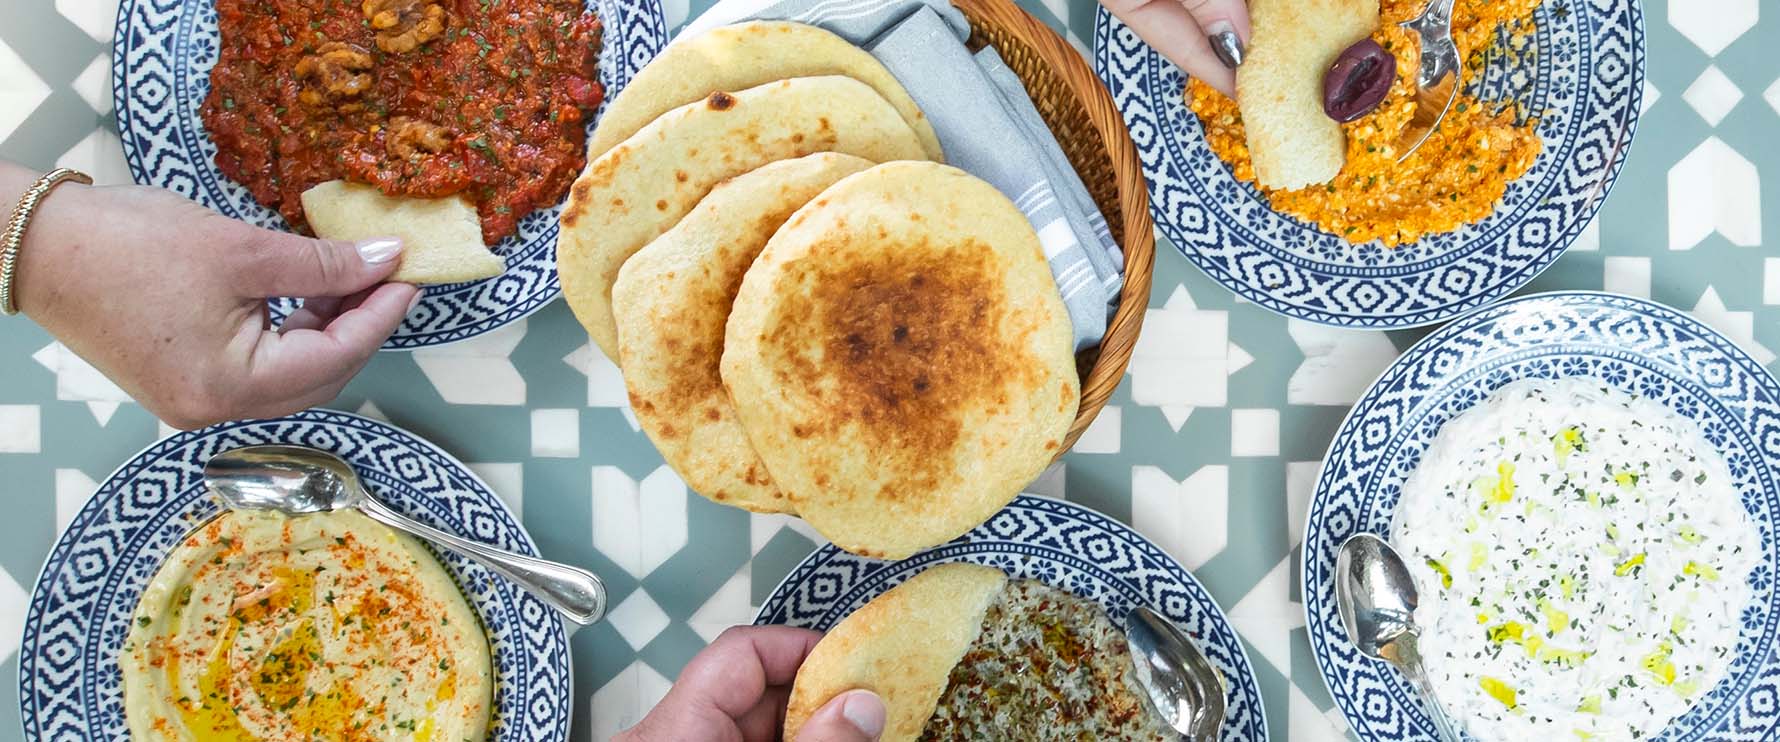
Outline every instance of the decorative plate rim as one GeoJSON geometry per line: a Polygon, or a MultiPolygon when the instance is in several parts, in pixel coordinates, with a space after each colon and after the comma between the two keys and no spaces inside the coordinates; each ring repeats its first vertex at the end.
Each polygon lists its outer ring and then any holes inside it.
{"type": "MultiPolygon", "coordinates": [[[[282,418],[232,421],[195,430],[181,431],[152,441],[124,460],[104,477],[64,528],[57,534],[54,544],[41,562],[26,599],[26,619],[42,615],[39,592],[49,568],[59,557],[66,560],[73,545],[65,539],[68,534],[90,522],[105,507],[96,494],[155,450],[166,446],[171,450],[190,444],[194,439],[239,427],[277,422],[304,422],[312,424],[328,424],[328,416],[359,423],[367,429],[380,429],[387,436],[432,453],[453,466],[456,474],[475,484],[486,497],[478,498],[510,520],[526,555],[541,556],[539,548],[521,519],[472,468],[460,459],[432,441],[397,425],[353,412],[326,408],[313,408],[282,418]]],[[[546,631],[560,634],[560,647],[567,672],[563,687],[565,712],[555,725],[557,732],[566,735],[572,722],[574,707],[574,660],[569,632],[562,619],[552,611],[545,620],[546,631]]],[[[14,688],[19,694],[20,730],[25,740],[30,740],[32,717],[25,712],[26,664],[22,649],[39,626],[27,620],[20,633],[19,663],[14,688]]],[[[467,593],[465,598],[482,619],[482,610],[467,593]]],[[[115,565],[106,570],[108,575],[115,565]]]]}
{"type": "MultiPolygon", "coordinates": [[[[554,259],[558,228],[552,215],[561,203],[541,207],[521,219],[521,231],[502,241],[511,245],[499,253],[508,268],[501,275],[480,281],[423,287],[423,301],[384,344],[382,350],[405,351],[450,344],[483,335],[529,317],[555,302],[561,292],[554,259]],[[540,232],[525,242],[516,242],[529,222],[540,232]],[[499,305],[491,311],[477,309],[486,305],[499,305]]],[[[142,6],[153,5],[155,14],[175,16],[152,33],[177,40],[189,34],[183,10],[188,3],[211,5],[215,0],[120,0],[113,23],[111,87],[116,125],[133,183],[170,188],[169,183],[150,174],[161,166],[143,162],[146,155],[157,155],[156,162],[170,159],[166,146],[145,141],[148,137],[131,136],[138,117],[137,103],[148,109],[167,108],[169,118],[177,118],[181,106],[193,105],[175,98],[174,80],[181,76],[187,62],[172,58],[184,45],[175,42],[152,56],[166,91],[160,107],[136,99],[128,82],[136,68],[149,62],[131,60],[133,15],[142,6]]],[[[583,6],[595,10],[605,28],[599,68],[607,92],[598,111],[587,120],[589,130],[636,73],[665,46],[669,35],[661,0],[583,0],[583,6]]],[[[268,310],[276,323],[300,305],[294,298],[268,300],[268,310]]],[[[213,160],[202,158],[191,166],[233,189],[241,186],[217,173],[213,160]]],[[[190,133],[170,122],[165,127],[182,146],[195,153],[198,144],[183,144],[190,133]]],[[[200,185],[185,197],[216,212],[200,185]]],[[[289,232],[282,219],[273,214],[277,224],[263,226],[289,232]]],[[[249,199],[251,209],[265,209],[249,199]]],[[[208,133],[198,132],[207,142],[208,133]]]]}
{"type": "MultiPolygon", "coordinates": [[[[1420,358],[1439,345],[1474,328],[1484,315],[1499,313],[1505,316],[1519,310],[1519,305],[1555,301],[1601,309],[1614,302],[1631,305],[1650,316],[1685,327],[1730,349],[1726,360],[1751,372],[1754,380],[1780,400],[1780,379],[1757,361],[1744,345],[1683,310],[1651,299],[1605,290],[1554,290],[1524,295],[1473,309],[1412,343],[1367,385],[1364,392],[1345,413],[1319,463],[1301,534],[1299,566],[1302,613],[1316,671],[1353,734],[1364,740],[1380,739],[1363,734],[1346,707],[1345,695],[1332,677],[1327,645],[1343,641],[1341,637],[1319,634],[1315,629],[1321,622],[1313,612],[1312,590],[1321,595],[1324,585],[1307,583],[1312,571],[1312,536],[1319,519],[1314,517],[1326,500],[1325,485],[1338,444],[1345,442],[1348,429],[1364,406],[1368,407],[1378,386],[1394,374],[1405,359],[1420,358]]],[[[1696,714],[1701,707],[1696,702],[1678,720],[1696,714]]],[[[1671,727],[1667,727],[1652,740],[1668,740],[1671,727]]],[[[1423,712],[1402,711],[1414,718],[1423,712]]],[[[1780,494],[1780,488],[1768,494],[1780,494]]],[[[1640,355],[1627,350],[1627,355],[1640,355]]],[[[1769,732],[1780,728],[1777,724],[1769,732]]]]}
{"type": "MultiPolygon", "coordinates": [[[[1223,606],[1207,587],[1172,554],[1131,526],[1088,506],[1065,499],[1022,493],[1002,511],[1017,509],[1047,509],[1120,536],[1131,546],[1150,550],[1160,557],[1168,572],[1185,577],[1182,585],[1196,589],[1205,599],[1194,604],[1211,609],[1205,614],[1231,637],[1246,677],[1231,679],[1229,692],[1238,692],[1245,684],[1252,687],[1255,705],[1254,712],[1262,737],[1257,742],[1273,738],[1267,722],[1265,698],[1261,690],[1253,659],[1249,655],[1247,640],[1231,621],[1223,606]]],[[[957,539],[921,552],[910,558],[891,562],[869,559],[848,553],[829,543],[824,543],[802,559],[778,581],[756,612],[753,625],[783,625],[766,623],[769,612],[780,609],[792,596],[794,583],[834,559],[848,559],[876,563],[881,570],[914,563],[924,570],[938,564],[954,562],[970,544],[967,540],[990,522],[986,521],[957,539]]],[[[1082,561],[1093,561],[1087,555],[1076,555],[1082,561]]],[[[1105,604],[1095,600],[1105,611],[1105,604]]]]}
{"type": "MultiPolygon", "coordinates": [[[[1557,239],[1551,239],[1532,257],[1497,262],[1506,280],[1481,288],[1472,288],[1456,299],[1435,305],[1364,311],[1352,306],[1317,307],[1274,296],[1274,290],[1233,274],[1229,269],[1250,255],[1270,260],[1271,244],[1255,243],[1256,250],[1241,256],[1210,256],[1190,247],[1195,241],[1187,238],[1174,215],[1163,211],[1168,200],[1159,196],[1149,159],[1164,163],[1171,169],[1184,167],[1171,151],[1157,152],[1168,128],[1165,104],[1138,82],[1139,72],[1127,73],[1114,65],[1114,58],[1141,66],[1169,64],[1145,44],[1138,57],[1122,57],[1113,36],[1126,27],[1103,7],[1096,9],[1092,60],[1096,74],[1114,95],[1127,126],[1151,129],[1151,144],[1138,147],[1149,189],[1157,230],[1192,264],[1235,295],[1283,316],[1331,326],[1359,329],[1401,329],[1439,324],[1498,301],[1533,281],[1561,257],[1596,217],[1623,171],[1641,118],[1648,57],[1645,13],[1641,0],[1631,0],[1622,7],[1627,21],[1608,30],[1624,33],[1629,62],[1623,76],[1628,97],[1622,118],[1603,113],[1603,118],[1620,121],[1620,133],[1593,188],[1576,192],[1586,194],[1579,218],[1559,227],[1557,239]],[[1124,101],[1139,99],[1136,105],[1124,101]]],[[[1460,261],[1495,244],[1472,243],[1402,265],[1344,265],[1329,271],[1297,265],[1291,278],[1309,285],[1326,280],[1375,281],[1382,278],[1415,277],[1460,261]]],[[[1604,11],[1584,1],[1583,10],[1592,17],[1604,11]]],[[[1228,222],[1221,214],[1205,214],[1204,221],[1228,222]]],[[[1407,293],[1415,286],[1395,286],[1392,290],[1407,293]]],[[[1429,236],[1437,240],[1453,233],[1443,233],[1429,236]]],[[[1593,28],[1589,39],[1604,32],[1593,28]]],[[[1319,229],[1309,228],[1306,233],[1323,234],[1319,229]]],[[[1587,108],[1601,108],[1591,100],[1587,108]]]]}

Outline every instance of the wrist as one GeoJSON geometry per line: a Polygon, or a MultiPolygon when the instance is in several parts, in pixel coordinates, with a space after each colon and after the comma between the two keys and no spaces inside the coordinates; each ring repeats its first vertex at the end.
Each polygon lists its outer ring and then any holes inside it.
{"type": "MultiPolygon", "coordinates": [[[[43,196],[32,213],[15,257],[11,296],[14,307],[41,323],[49,313],[59,281],[54,277],[58,267],[67,262],[64,252],[78,247],[70,243],[70,235],[77,233],[79,206],[73,202],[83,200],[88,186],[72,181],[63,181],[43,196]]],[[[0,218],[8,222],[15,217],[22,196],[43,174],[0,162],[0,218]]]]}

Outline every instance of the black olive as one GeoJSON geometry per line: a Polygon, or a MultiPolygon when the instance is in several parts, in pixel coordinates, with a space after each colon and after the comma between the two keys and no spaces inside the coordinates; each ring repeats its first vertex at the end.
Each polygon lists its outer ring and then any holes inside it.
{"type": "Polygon", "coordinates": [[[1325,75],[1323,89],[1323,105],[1326,115],[1339,122],[1350,122],[1372,111],[1384,100],[1396,78],[1396,59],[1374,40],[1368,38],[1355,43],[1342,52],[1325,75]]]}

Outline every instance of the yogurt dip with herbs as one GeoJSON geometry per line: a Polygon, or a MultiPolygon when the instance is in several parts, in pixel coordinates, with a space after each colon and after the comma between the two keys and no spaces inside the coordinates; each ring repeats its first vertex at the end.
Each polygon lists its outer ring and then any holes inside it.
{"type": "Polygon", "coordinates": [[[1575,378],[1512,383],[1444,425],[1402,491],[1391,539],[1414,573],[1422,600],[1416,615],[1426,667],[1442,705],[1479,740],[1634,740],[1655,736],[1714,687],[1736,654],[1741,612],[1752,596],[1746,579],[1759,558],[1760,542],[1724,462],[1693,423],[1654,401],[1634,397],[1596,378],[1575,378]]]}

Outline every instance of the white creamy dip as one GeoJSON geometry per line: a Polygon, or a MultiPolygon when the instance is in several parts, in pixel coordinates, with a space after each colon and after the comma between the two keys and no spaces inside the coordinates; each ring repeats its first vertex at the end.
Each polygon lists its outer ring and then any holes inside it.
{"type": "Polygon", "coordinates": [[[1735,655],[1742,610],[1752,596],[1746,578],[1759,559],[1760,542],[1723,460],[1691,422],[1653,401],[1636,398],[1596,378],[1522,381],[1503,387],[1484,402],[1446,423],[1403,488],[1391,539],[1414,573],[1423,600],[1416,613],[1426,665],[1442,705],[1480,740],[1632,740],[1654,736],[1712,688],[1735,655]]]}

